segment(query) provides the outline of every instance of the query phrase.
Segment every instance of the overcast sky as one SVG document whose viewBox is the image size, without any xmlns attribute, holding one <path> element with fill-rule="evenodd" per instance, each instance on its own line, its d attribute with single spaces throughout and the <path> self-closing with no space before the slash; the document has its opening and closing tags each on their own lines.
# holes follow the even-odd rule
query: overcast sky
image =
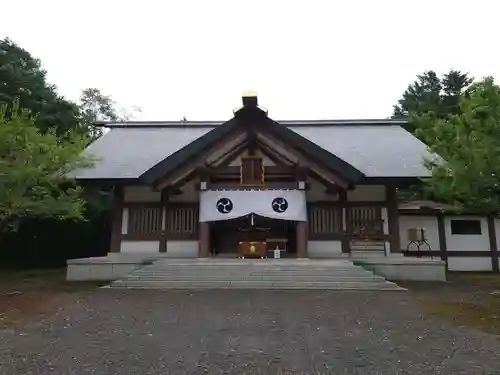
<svg viewBox="0 0 500 375">
<path fill-rule="evenodd" d="M 51 82 L 57 85 L 60 93 L 75 100 L 83 88 L 96 87 L 109 94 L 122 106 L 137 105 L 143 109 L 136 119 L 161 120 L 178 120 L 185 116 L 190 120 L 222 120 L 231 117 L 233 108 L 240 104 L 242 91 L 253 90 L 258 93 L 260 102 L 274 119 L 369 118 L 384 118 L 390 116 L 393 105 L 417 74 L 427 69 L 444 72 L 451 68 L 470 72 L 473 76 L 500 75 L 498 28 L 500 6 L 495 1 L 429 0 L 351 0 L 347 1 L 239 0 L 120 1 L 110 0 L 27 0 L 19 1 L 1 0 L 0 38 L 8 36 L 41 60 Z"/>
</svg>

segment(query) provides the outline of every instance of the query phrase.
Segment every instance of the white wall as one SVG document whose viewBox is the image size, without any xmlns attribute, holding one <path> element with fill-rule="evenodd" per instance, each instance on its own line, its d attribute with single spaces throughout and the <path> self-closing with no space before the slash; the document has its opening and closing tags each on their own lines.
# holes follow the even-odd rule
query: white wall
<svg viewBox="0 0 500 375">
<path fill-rule="evenodd" d="M 167 250 L 164 257 L 181 258 L 196 258 L 198 255 L 198 241 L 167 241 Z"/>
<path fill-rule="evenodd" d="M 448 269 L 451 271 L 492 271 L 491 257 L 448 257 Z"/>
<path fill-rule="evenodd" d="M 308 250 L 310 258 L 326 258 L 338 256 L 340 254 L 342 254 L 342 246 L 341 241 L 308 241 Z"/>
<path fill-rule="evenodd" d="M 471 216 L 457 216 L 446 216 L 444 219 L 447 247 L 448 251 L 490 251 L 488 229 L 487 224 L 487 220 L 485 217 Z M 457 235 L 451 233 L 451 220 L 477 220 L 478 218 L 481 222 L 481 235 Z"/>
<path fill-rule="evenodd" d="M 122 219 L 121 234 L 127 234 L 128 232 L 129 213 L 129 209 L 127 208 L 123 208 L 122 215 Z"/>
<path fill-rule="evenodd" d="M 439 251 L 440 249 L 438 225 L 438 221 L 436 216 L 401 215 L 400 213 L 399 218 L 400 244 L 402 250 L 406 250 L 409 242 L 408 235 L 408 229 L 415 228 L 426 228 L 426 233 L 427 241 L 433 251 Z M 420 249 L 424 251 L 428 250 L 424 244 Z"/>
<path fill-rule="evenodd" d="M 154 241 L 148 240 L 150 241 L 127 241 L 121 240 L 120 253 L 159 253 L 159 240 Z"/>
</svg>

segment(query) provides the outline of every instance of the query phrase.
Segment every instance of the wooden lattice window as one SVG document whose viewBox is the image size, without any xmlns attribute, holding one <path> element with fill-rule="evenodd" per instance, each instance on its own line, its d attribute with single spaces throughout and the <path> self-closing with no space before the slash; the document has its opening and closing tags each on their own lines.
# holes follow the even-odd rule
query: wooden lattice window
<svg viewBox="0 0 500 375">
<path fill-rule="evenodd" d="M 197 238 L 199 219 L 199 209 L 197 204 L 192 205 L 185 204 L 181 205 L 167 205 L 166 212 L 166 216 L 165 231 L 168 238 L 180 238 L 184 239 L 193 238 Z"/>
<path fill-rule="evenodd" d="M 240 174 L 240 184 L 248 186 L 260 186 L 264 185 L 265 181 L 265 175 L 264 166 L 262 158 L 258 157 L 246 157 L 241 159 Z"/>
<path fill-rule="evenodd" d="M 161 230 L 162 210 L 161 207 L 134 206 L 129 208 L 128 233 L 130 234 L 153 235 L 159 233 Z"/>
<path fill-rule="evenodd" d="M 342 210 L 340 206 L 325 204 L 313 204 L 308 204 L 308 228 L 309 234 L 312 238 L 320 236 L 326 236 L 340 234 L 342 231 L 341 222 L 342 224 Z"/>
<path fill-rule="evenodd" d="M 381 207 L 358 206 L 350 207 L 350 217 L 352 232 L 352 234 L 356 236 L 367 237 L 375 236 L 383 234 L 383 222 L 381 212 Z"/>
</svg>

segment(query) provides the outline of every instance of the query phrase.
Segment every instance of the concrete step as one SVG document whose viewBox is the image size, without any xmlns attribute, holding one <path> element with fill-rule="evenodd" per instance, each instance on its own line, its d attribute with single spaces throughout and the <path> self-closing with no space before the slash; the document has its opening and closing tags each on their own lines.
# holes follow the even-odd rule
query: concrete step
<svg viewBox="0 0 500 375">
<path fill-rule="evenodd" d="M 369 282 L 365 283 L 361 282 L 281 282 L 249 281 L 239 281 L 225 282 L 221 281 L 209 283 L 193 281 L 173 281 L 162 283 L 151 281 L 138 280 L 138 281 L 125 280 L 123 281 L 115 281 L 110 285 L 114 288 L 177 289 L 270 289 L 316 289 L 339 290 L 391 290 L 400 291 L 405 289 L 399 288 L 396 284 L 385 282 Z"/>
<path fill-rule="evenodd" d="M 133 272 L 123 279 L 112 282 L 111 287 L 118 288 L 188 289 L 318 289 L 347 290 L 403 290 L 395 284 L 387 281 L 382 277 L 377 276 L 359 266 L 354 265 L 351 261 L 342 260 L 338 261 L 308 261 L 286 260 L 261 261 L 233 260 L 224 261 L 202 260 L 168 260 L 162 259 Z"/>
<path fill-rule="evenodd" d="M 362 272 L 358 271 L 354 272 L 296 272 L 285 271 L 267 272 L 253 272 L 221 271 L 217 272 L 199 271 L 189 271 L 191 272 L 182 271 L 147 270 L 137 270 L 133 274 L 146 276 L 165 275 L 194 276 L 192 275 L 209 276 L 213 275 L 216 276 L 261 276 L 274 275 L 278 274 L 292 278 L 295 277 L 326 277 L 358 276 L 360 277 L 373 275 L 373 273 L 364 271 Z"/>
<path fill-rule="evenodd" d="M 268 275 L 230 275 L 232 276 L 224 275 L 165 275 L 161 274 L 155 275 L 144 275 L 135 273 L 125 278 L 128 280 L 225 280 L 229 281 L 234 280 L 256 280 L 279 281 L 283 280 L 290 281 L 323 281 L 327 282 L 334 281 L 386 281 L 383 277 L 371 275 L 369 274 L 365 276 L 333 276 L 319 277 L 312 275 L 293 277 L 285 275 L 278 275 L 274 274 Z"/>
</svg>

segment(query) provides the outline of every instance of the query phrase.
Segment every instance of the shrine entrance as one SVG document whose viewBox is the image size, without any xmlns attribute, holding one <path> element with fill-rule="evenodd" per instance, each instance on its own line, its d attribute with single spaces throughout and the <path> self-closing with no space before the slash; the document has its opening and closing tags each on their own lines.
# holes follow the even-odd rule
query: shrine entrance
<svg viewBox="0 0 500 375">
<path fill-rule="evenodd" d="M 288 258 L 296 256 L 296 222 L 288 220 L 274 219 L 268 218 L 254 214 L 250 214 L 242 217 L 229 220 L 217 221 L 211 223 L 211 248 L 212 256 L 225 257 L 266 258 Z"/>
</svg>

